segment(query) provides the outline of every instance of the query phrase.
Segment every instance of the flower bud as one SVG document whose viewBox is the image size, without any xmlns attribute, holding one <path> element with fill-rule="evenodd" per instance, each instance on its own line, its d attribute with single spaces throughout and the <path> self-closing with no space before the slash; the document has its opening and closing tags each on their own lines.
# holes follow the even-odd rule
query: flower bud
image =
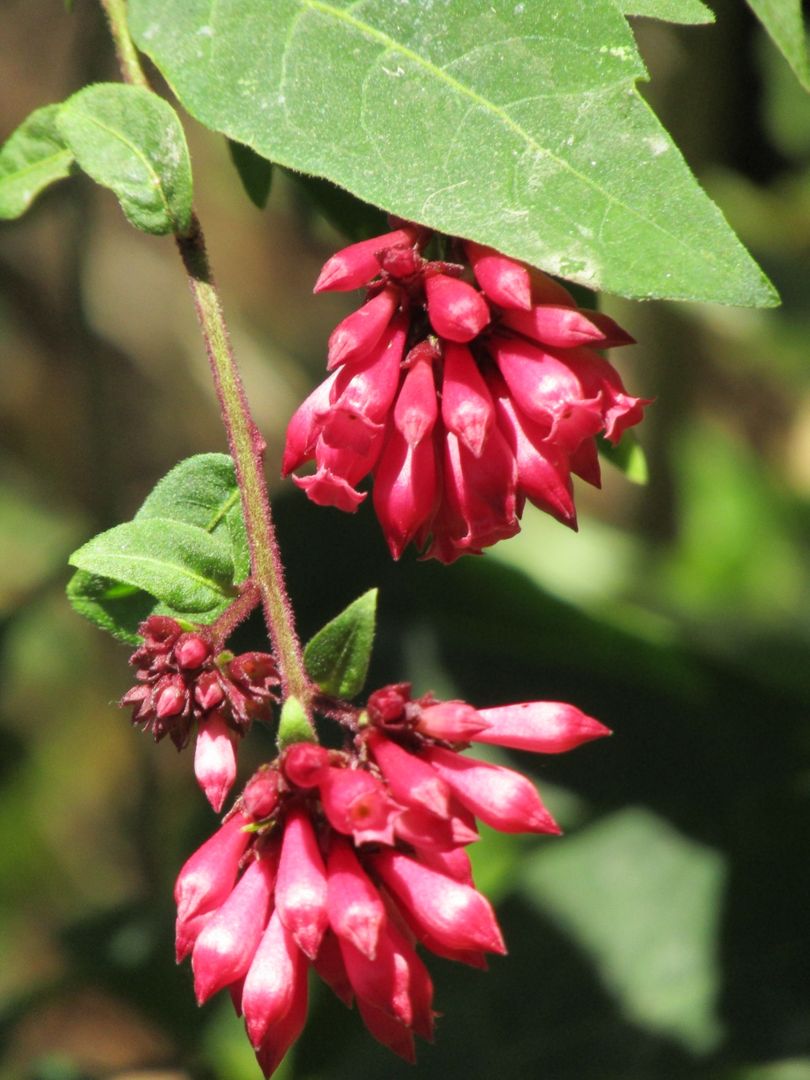
<svg viewBox="0 0 810 1080">
<path fill-rule="evenodd" d="M 366 357 L 377 344 L 395 312 L 399 301 L 398 291 L 392 288 L 386 288 L 340 322 L 329 337 L 327 370 L 331 371 L 342 364 L 351 364 Z"/>
<path fill-rule="evenodd" d="M 490 321 L 490 312 L 486 302 L 479 292 L 466 282 L 444 274 L 436 274 L 425 279 L 428 317 L 436 333 L 449 341 L 462 343 L 470 341 L 479 334 Z"/>
<path fill-rule="evenodd" d="M 153 695 L 155 713 L 160 720 L 179 715 L 184 709 L 186 702 L 186 690 L 185 683 L 180 675 L 167 676 L 159 681 L 155 688 Z"/>
<path fill-rule="evenodd" d="M 493 425 L 495 416 L 493 401 L 488 388 L 469 350 L 463 345 L 448 343 L 444 353 L 444 371 L 442 387 L 442 417 L 448 430 L 454 432 L 475 457 L 480 457 L 484 449 L 488 434 Z"/>
<path fill-rule="evenodd" d="M 195 747 L 194 768 L 197 781 L 215 812 L 219 812 L 235 780 L 237 771 L 236 748 L 237 735 L 227 724 L 221 715 L 215 712 L 200 724 Z"/>
<path fill-rule="evenodd" d="M 241 997 L 241 1006 L 249 1039 L 255 1049 L 264 1041 L 270 1027 L 280 1022 L 288 1012 L 292 1003 L 300 954 L 291 934 L 283 924 L 276 908 L 271 916 L 246 975 Z"/>
<path fill-rule="evenodd" d="M 349 942 L 371 961 L 375 960 L 380 929 L 385 920 L 385 911 L 378 891 L 363 870 L 349 843 L 341 838 L 335 837 L 327 859 L 327 895 L 329 922 L 332 929 L 339 937 Z"/>
<path fill-rule="evenodd" d="M 262 768 L 256 773 L 247 784 L 243 792 L 241 801 L 244 814 L 252 821 L 261 821 L 267 819 L 273 812 L 278 804 L 279 796 L 278 786 L 279 778 L 278 773 L 273 769 Z"/>
<path fill-rule="evenodd" d="M 540 701 L 478 710 L 488 726 L 471 738 L 477 742 L 542 753 L 558 753 L 570 750 L 584 743 L 611 734 L 610 730 L 572 705 L 558 702 Z"/>
<path fill-rule="evenodd" d="M 317 786 L 329 765 L 329 752 L 323 747 L 313 742 L 299 742 L 289 746 L 284 755 L 283 764 L 284 774 L 293 786 L 306 789 Z"/>
<path fill-rule="evenodd" d="M 465 247 L 477 281 L 488 298 L 501 307 L 508 309 L 529 309 L 531 305 L 531 284 L 528 270 L 525 266 L 491 249 L 467 240 Z"/>
<path fill-rule="evenodd" d="M 190 670 L 200 667 L 209 656 L 211 651 L 210 644 L 197 634 L 190 633 L 184 635 L 179 639 L 174 647 L 174 658 L 180 668 Z"/>
<path fill-rule="evenodd" d="M 301 807 L 295 807 L 288 813 L 283 834 L 275 897 L 281 920 L 293 936 L 299 948 L 312 960 L 317 955 L 321 940 L 328 923 L 326 873 L 314 830 L 307 811 Z"/>
<path fill-rule="evenodd" d="M 446 701 L 422 708 L 416 722 L 416 730 L 427 736 L 449 742 L 467 742 L 478 732 L 486 727 L 486 723 L 472 706 L 460 701 Z"/>
<path fill-rule="evenodd" d="M 417 230 L 413 226 L 395 230 L 348 246 L 339 251 L 324 264 L 316 283 L 313 292 L 318 293 L 322 291 L 348 291 L 364 285 L 378 275 L 380 268 L 378 254 L 398 245 L 412 245 L 416 238 Z"/>
</svg>

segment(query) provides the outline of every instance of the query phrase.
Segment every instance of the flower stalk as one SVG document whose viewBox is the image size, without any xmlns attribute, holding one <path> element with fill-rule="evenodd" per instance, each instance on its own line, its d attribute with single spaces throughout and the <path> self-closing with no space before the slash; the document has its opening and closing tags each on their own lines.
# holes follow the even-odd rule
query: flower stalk
<svg viewBox="0 0 810 1080">
<path fill-rule="evenodd" d="M 309 716 L 310 689 L 290 602 L 285 587 L 282 564 L 271 513 L 263 466 L 265 443 L 252 417 L 231 345 L 225 318 L 208 259 L 203 232 L 197 216 L 193 215 L 189 233 L 175 237 L 187 276 L 213 377 L 216 392 L 240 491 L 251 556 L 252 579 L 260 594 L 269 635 L 278 664 L 284 698 L 294 696 Z M 100 0 L 107 17 L 123 81 L 151 89 L 128 31 L 124 0 Z"/>
</svg>

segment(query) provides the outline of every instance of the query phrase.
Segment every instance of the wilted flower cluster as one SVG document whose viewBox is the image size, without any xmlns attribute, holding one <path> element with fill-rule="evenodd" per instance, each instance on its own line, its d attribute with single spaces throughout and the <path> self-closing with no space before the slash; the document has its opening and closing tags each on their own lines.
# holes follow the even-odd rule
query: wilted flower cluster
<svg viewBox="0 0 810 1080">
<path fill-rule="evenodd" d="M 138 627 L 143 642 L 129 660 L 137 670 L 138 683 L 121 698 L 120 706 L 132 706 L 132 722 L 151 730 L 157 742 L 168 734 L 178 749 L 182 749 L 196 731 L 195 776 L 215 811 L 219 812 L 236 776 L 237 741 L 256 719 L 271 720 L 271 705 L 277 700 L 278 672 L 273 656 L 265 653 L 249 652 L 237 656 L 217 648 L 210 632 L 201 626 L 187 631 L 174 619 L 163 616 L 151 616 Z"/>
<path fill-rule="evenodd" d="M 355 485 L 372 473 L 374 506 L 394 558 L 413 540 L 425 555 L 447 563 L 515 534 L 527 499 L 565 524 L 576 528 L 572 473 L 599 487 L 600 475 L 595 435 L 617 443 L 626 429 L 640 421 L 647 401 L 628 395 L 616 370 L 597 350 L 628 344 L 633 339 L 604 313 L 578 308 L 572 295 L 553 278 L 473 242 L 447 241 L 454 262 L 422 254 L 441 241 L 427 230 L 406 223 L 386 234 L 349 246 L 327 260 L 314 291 L 367 288 L 365 303 L 341 322 L 330 336 L 327 367 L 332 373 L 300 406 L 288 426 L 283 466 L 285 476 L 314 457 L 316 472 L 293 478 L 314 502 L 353 512 L 366 496 Z"/>
<path fill-rule="evenodd" d="M 199 1003 L 228 987 L 265 1075 L 270 1076 L 304 1025 L 307 1008 L 307 977 L 310 964 L 348 1006 L 354 1002 L 371 1035 L 409 1061 L 414 1059 L 414 1035 L 431 1040 L 434 1022 L 432 981 L 416 947 L 477 967 L 486 967 L 485 954 L 506 952 L 491 905 L 475 888 L 466 846 L 477 838 L 476 818 L 501 831 L 554 834 L 560 831 L 531 783 L 516 771 L 459 754 L 470 741 L 555 754 L 607 733 L 607 729 L 568 704 L 538 702 L 479 710 L 461 702 L 439 702 L 429 695 L 414 701 L 406 683 L 375 691 L 364 710 L 343 715 L 350 731 L 343 750 L 328 750 L 315 742 L 296 742 L 250 780 L 224 825 L 184 864 L 176 884 L 178 961 L 190 954 Z"/>
</svg>

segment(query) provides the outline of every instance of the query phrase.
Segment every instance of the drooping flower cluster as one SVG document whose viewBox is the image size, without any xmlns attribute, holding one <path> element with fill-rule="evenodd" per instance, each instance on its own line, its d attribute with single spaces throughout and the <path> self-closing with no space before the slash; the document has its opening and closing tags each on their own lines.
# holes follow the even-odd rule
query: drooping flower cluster
<svg viewBox="0 0 810 1080">
<path fill-rule="evenodd" d="M 526 499 L 576 529 L 572 473 L 599 487 L 600 475 L 595 436 L 600 433 L 615 445 L 627 428 L 640 422 L 647 401 L 628 395 L 616 370 L 597 350 L 633 343 L 632 338 L 604 313 L 579 308 L 564 286 L 541 272 L 472 242 L 448 241 L 455 262 L 423 257 L 434 236 L 420 227 L 404 223 L 388 233 L 349 246 L 327 260 L 314 291 L 367 288 L 365 303 L 341 322 L 330 336 L 327 368 L 333 373 L 299 406 L 288 427 L 283 465 L 286 476 L 314 457 L 316 472 L 293 478 L 314 502 L 354 512 L 366 496 L 355 485 L 372 473 L 374 506 L 394 558 L 413 540 L 425 555 L 448 563 L 517 533 Z"/>
<path fill-rule="evenodd" d="M 119 705 L 132 707 L 132 722 L 152 731 L 156 742 L 168 735 L 178 749 L 182 749 L 196 731 L 195 758 L 195 776 L 215 811 L 219 812 L 235 780 L 237 768 L 237 744 L 255 719 L 270 720 L 272 704 L 278 700 L 276 691 L 279 681 L 276 663 L 269 653 L 247 652 L 236 656 L 217 648 L 211 633 L 202 626 L 187 632 L 175 619 L 164 616 L 151 616 L 138 627 L 143 642 L 130 658 L 139 683 L 125 694 Z"/>
<path fill-rule="evenodd" d="M 503 832 L 559 833 L 533 785 L 518 772 L 459 754 L 470 741 L 551 753 L 562 752 L 609 732 L 570 704 L 539 702 L 479 710 L 461 702 L 438 702 L 430 695 L 413 701 L 408 684 L 397 684 L 372 693 L 365 711 L 355 714 L 344 750 L 335 751 L 310 742 L 296 742 L 252 777 L 223 826 L 184 864 L 176 883 L 178 962 L 190 954 L 199 1003 L 228 987 L 265 1075 L 270 1076 L 303 1028 L 307 1009 L 307 975 L 310 964 L 348 1007 L 354 1002 L 371 1035 L 409 1061 L 414 1059 L 414 1034 L 431 1040 L 434 1022 L 432 981 L 416 947 L 477 967 L 486 967 L 485 954 L 506 952 L 491 905 L 475 887 L 465 846 L 477 839 L 476 818 Z"/>
</svg>

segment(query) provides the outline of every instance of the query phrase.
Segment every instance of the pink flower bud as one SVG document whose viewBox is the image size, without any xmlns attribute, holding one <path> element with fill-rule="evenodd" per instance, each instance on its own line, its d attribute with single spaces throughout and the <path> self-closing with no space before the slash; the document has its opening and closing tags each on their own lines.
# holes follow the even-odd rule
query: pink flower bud
<svg viewBox="0 0 810 1080">
<path fill-rule="evenodd" d="M 449 812 L 449 789 L 432 768 L 420 758 L 408 752 L 373 729 L 366 738 L 394 799 L 409 806 L 418 807 L 440 817 L 447 817 Z M 431 706 L 435 709 L 442 706 Z"/>
<path fill-rule="evenodd" d="M 639 423 L 643 416 L 643 410 L 653 400 L 633 397 L 627 394 L 618 373 L 606 359 L 591 349 L 582 348 L 566 353 L 566 359 L 588 393 L 601 396 L 603 403 L 605 437 L 615 444 L 627 428 Z"/>
<path fill-rule="evenodd" d="M 275 897 L 280 916 L 301 950 L 312 960 L 316 956 L 325 930 L 328 924 L 326 873 L 314 830 L 306 810 L 296 806 L 287 815 L 283 836 Z"/>
<path fill-rule="evenodd" d="M 349 942 L 371 961 L 375 959 L 380 929 L 385 920 L 385 911 L 378 891 L 366 875 L 348 842 L 335 836 L 327 860 L 328 910 L 331 929 L 341 938 Z"/>
<path fill-rule="evenodd" d="M 374 868 L 408 912 L 414 923 L 441 944 L 452 949 L 478 951 L 483 950 L 503 954 L 506 950 L 492 909 L 488 901 L 473 888 L 426 866 L 405 855 L 389 851 L 382 851 L 372 857 Z"/>
<path fill-rule="evenodd" d="M 315 743 L 303 742 L 290 746 L 284 754 L 283 769 L 288 780 L 295 786 L 306 789 L 318 786 L 329 764 L 329 752 L 323 747 Z"/>
<path fill-rule="evenodd" d="M 280 1065 L 288 1050 L 301 1034 L 306 1021 L 308 1005 L 308 989 L 307 966 L 299 952 L 296 966 L 291 1005 L 284 1017 L 270 1027 L 262 1044 L 256 1048 L 257 1061 L 265 1077 L 269 1078 Z"/>
<path fill-rule="evenodd" d="M 343 961 L 337 936 L 328 929 L 324 936 L 317 956 L 314 962 L 315 969 L 320 977 L 349 1009 L 353 1006 L 354 995 Z"/>
<path fill-rule="evenodd" d="M 486 727 L 486 723 L 472 706 L 460 701 L 447 701 L 421 708 L 415 727 L 420 732 L 433 738 L 451 742 L 467 742 L 478 732 Z"/>
<path fill-rule="evenodd" d="M 467 240 L 465 248 L 477 280 L 487 297 L 501 307 L 508 309 L 528 309 L 531 305 L 531 285 L 528 271 L 525 266 L 491 249 Z"/>
<path fill-rule="evenodd" d="M 397 836 L 419 851 L 448 851 L 457 846 L 453 825 L 449 819 L 438 817 L 425 810 L 412 807 L 402 812 L 396 819 L 394 827 Z"/>
<path fill-rule="evenodd" d="M 499 427 L 516 459 L 519 489 L 530 501 L 562 523 L 576 530 L 577 524 L 572 484 L 568 457 L 558 448 L 546 440 L 547 430 L 519 412 L 502 379 L 493 379 L 491 383 L 496 397 L 496 410 Z"/>
<path fill-rule="evenodd" d="M 421 358 L 413 362 L 406 375 L 398 395 L 394 409 L 394 424 L 410 447 L 414 447 L 427 438 L 434 428 L 438 415 L 438 401 L 431 359 Z M 418 346 L 410 351 L 408 359 L 412 358 Z"/>
<path fill-rule="evenodd" d="M 215 812 L 219 813 L 236 777 L 237 770 L 236 751 L 237 735 L 226 723 L 221 714 L 215 712 L 200 724 L 195 747 L 194 770 L 197 781 Z"/>
<path fill-rule="evenodd" d="M 358 1011 L 369 1033 L 379 1042 L 402 1058 L 410 1064 L 416 1064 L 416 1057 L 413 1037 L 409 1029 L 400 1022 L 382 1010 L 377 1008 L 362 998 L 358 998 Z"/>
<path fill-rule="evenodd" d="M 331 825 L 339 832 L 353 836 L 357 843 L 372 841 L 393 843 L 393 817 L 400 811 L 390 800 L 383 785 L 367 771 L 359 769 L 343 769 L 330 766 L 321 777 L 320 790 L 324 811 Z"/>
<path fill-rule="evenodd" d="M 596 488 L 601 488 L 601 470 L 596 443 L 592 440 L 585 440 L 575 451 L 568 456 L 569 464 L 571 472 Z"/>
<path fill-rule="evenodd" d="M 154 654 L 160 654 L 169 652 L 176 641 L 182 633 L 182 627 L 173 619 L 166 616 L 153 616 L 148 617 L 137 629 L 143 640 L 143 645 L 150 652 Z"/>
<path fill-rule="evenodd" d="M 286 476 L 301 465 L 311 456 L 322 427 L 324 415 L 330 407 L 330 395 L 337 376 L 336 371 L 315 388 L 294 413 L 288 425 L 282 464 L 282 475 Z"/>
<path fill-rule="evenodd" d="M 576 307 L 576 301 L 570 292 L 558 281 L 537 268 L 529 268 L 529 274 L 532 290 L 532 300 L 533 304 L 545 303 L 566 305 Z"/>
<path fill-rule="evenodd" d="M 388 436 L 374 474 L 373 501 L 377 516 L 394 559 L 399 559 L 404 549 L 431 515 L 435 506 L 438 487 L 438 480 L 435 447 L 432 439 L 425 439 L 412 447 L 394 426 L 389 428 Z"/>
<path fill-rule="evenodd" d="M 218 675 L 215 671 L 205 671 L 196 679 L 194 687 L 194 698 L 200 709 L 206 712 L 219 707 L 225 699 L 225 694 Z"/>
<path fill-rule="evenodd" d="M 153 696 L 155 713 L 161 720 L 178 715 L 183 711 L 186 703 L 186 689 L 184 679 L 179 675 L 170 675 L 160 680 L 156 685 Z"/>
<path fill-rule="evenodd" d="M 210 644 L 197 634 L 190 633 L 182 636 L 174 647 L 174 657 L 179 667 L 190 670 L 200 667 L 210 655 L 211 649 Z"/>
<path fill-rule="evenodd" d="M 327 370 L 331 371 L 341 364 L 351 364 L 366 357 L 377 344 L 395 312 L 399 302 L 398 290 L 389 287 L 383 290 L 357 310 L 349 315 L 336 326 L 329 338 Z"/>
<path fill-rule="evenodd" d="M 469 451 L 476 457 L 481 457 L 490 430 L 493 426 L 495 413 L 491 395 L 468 348 L 449 342 L 444 351 L 444 371 L 442 389 L 442 417 L 447 428 L 456 434 Z"/>
<path fill-rule="evenodd" d="M 278 805 L 279 795 L 278 787 L 279 777 L 275 769 L 262 769 L 253 776 L 244 789 L 242 796 L 242 806 L 244 814 L 252 821 L 262 821 L 269 817 Z"/>
<path fill-rule="evenodd" d="M 400 683 L 386 686 L 372 693 L 367 699 L 367 711 L 372 724 L 384 727 L 388 725 L 399 726 L 406 721 L 406 710 L 411 701 L 411 683 Z"/>
<path fill-rule="evenodd" d="M 477 336 L 490 321 L 490 312 L 486 302 L 479 292 L 466 282 L 443 274 L 436 274 L 427 278 L 425 282 L 428 318 L 436 333 L 449 341 L 465 343 Z"/>
<path fill-rule="evenodd" d="M 246 975 L 241 998 L 241 1006 L 245 1019 L 248 1036 L 252 1045 L 257 1048 L 264 1040 L 271 1026 L 279 1023 L 288 1012 L 292 1003 L 296 981 L 301 963 L 301 955 L 291 935 L 282 922 L 276 908 L 271 916 Z"/>
<path fill-rule="evenodd" d="M 481 710 L 480 714 L 487 722 L 489 726 L 472 737 L 473 741 L 542 753 L 558 753 L 570 750 L 584 743 L 611 733 L 608 728 L 570 704 L 543 701 L 504 706 Z"/>
<path fill-rule="evenodd" d="M 245 975 L 250 965 L 266 925 L 272 896 L 274 873 L 273 861 L 265 856 L 251 863 L 227 899 L 205 926 L 197 939 L 192 955 L 195 990 L 198 1002 L 202 1004 L 216 992 Z"/>
<path fill-rule="evenodd" d="M 366 1001 L 408 1026 L 413 1022 L 413 1011 L 409 990 L 410 972 L 407 960 L 393 942 L 390 932 L 390 926 L 387 922 L 380 929 L 375 960 L 370 960 L 345 938 L 339 938 L 341 953 L 349 980 L 357 998 Z"/>
<path fill-rule="evenodd" d="M 463 847 L 456 847 L 448 851 L 423 850 L 419 852 L 418 859 L 424 864 L 445 875 L 470 886 L 474 885 L 470 859 Z"/>
<path fill-rule="evenodd" d="M 185 919 L 219 907 L 231 892 L 236 879 L 240 861 L 248 845 L 250 837 L 243 827 L 249 823 L 242 814 L 235 814 L 192 854 L 182 867 L 175 885 L 174 894 L 179 919 Z"/>
<path fill-rule="evenodd" d="M 415 939 L 397 919 L 390 919 L 388 925 L 388 933 L 397 952 L 407 964 L 409 973 L 409 994 L 412 1012 L 411 1026 L 415 1034 L 428 1041 L 433 1041 L 435 1015 L 432 1008 L 433 996 L 433 985 L 428 970 L 411 943 Z"/>
<path fill-rule="evenodd" d="M 424 755 L 448 785 L 460 802 L 491 827 L 507 833 L 533 832 L 547 834 L 559 834 L 560 830 L 542 803 L 537 792 L 528 779 L 513 770 L 462 756 L 455 752 L 434 746 L 425 748 Z"/>
<path fill-rule="evenodd" d="M 549 346 L 565 349 L 586 345 L 604 347 L 607 340 L 606 334 L 591 318 L 592 313 L 565 305 L 553 304 L 539 304 L 526 311 L 508 311 L 503 314 L 502 321 L 505 325 L 533 340 Z"/>
<path fill-rule="evenodd" d="M 215 914 L 215 909 L 198 915 L 191 916 L 185 919 L 177 918 L 175 928 L 175 953 L 176 961 L 179 965 L 192 951 L 197 939 L 205 926 Z"/>
<path fill-rule="evenodd" d="M 380 265 L 377 255 L 386 249 L 402 244 L 410 245 L 415 242 L 417 229 L 413 228 L 402 228 L 348 246 L 337 252 L 324 265 L 312 292 L 317 293 L 324 291 L 349 291 L 367 283 L 379 273 Z"/>
</svg>

